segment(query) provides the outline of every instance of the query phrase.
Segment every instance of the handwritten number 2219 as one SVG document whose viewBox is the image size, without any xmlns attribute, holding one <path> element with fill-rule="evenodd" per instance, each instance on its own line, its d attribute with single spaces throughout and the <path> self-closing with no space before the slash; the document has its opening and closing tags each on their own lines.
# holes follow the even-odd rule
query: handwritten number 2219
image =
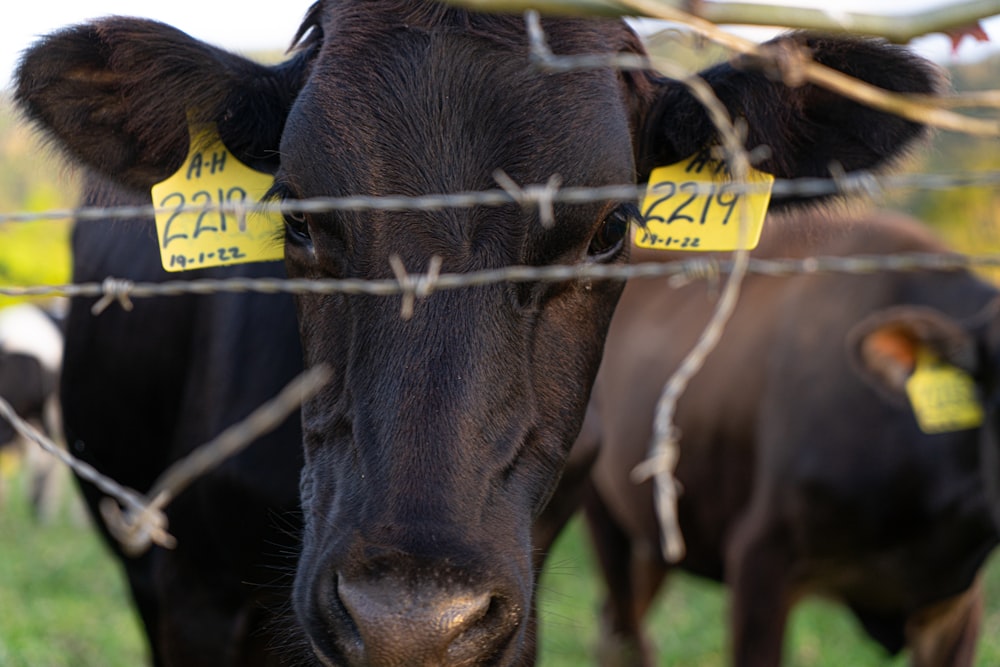
<svg viewBox="0 0 1000 667">
<path fill-rule="evenodd" d="M 195 192 L 191 197 L 192 204 L 204 204 L 205 210 L 201 211 L 198 215 L 190 238 L 198 238 L 202 232 L 226 232 L 226 212 L 217 209 L 219 220 L 218 226 L 205 224 L 205 216 L 213 211 L 212 207 L 236 202 L 243 203 L 247 198 L 247 193 L 243 188 L 236 186 L 224 192 L 221 187 L 218 191 L 218 202 L 214 202 L 212 194 L 204 190 Z M 184 193 L 175 192 L 166 196 L 159 204 L 159 208 L 166 208 L 173 201 L 177 201 L 175 209 L 165 223 L 162 242 L 162 246 L 165 250 L 171 241 L 183 238 L 189 238 L 189 234 L 182 232 L 171 232 L 172 226 L 178 216 L 191 212 L 183 210 L 187 203 Z"/>
<path fill-rule="evenodd" d="M 705 225 L 713 204 L 725 208 L 725 214 L 721 224 L 726 225 L 729 221 L 739 199 L 739 194 L 719 188 L 713 185 L 709 194 L 705 199 L 698 219 L 684 212 L 698 196 L 701 185 L 695 182 L 684 182 L 679 186 L 671 180 L 654 185 L 653 190 L 658 191 L 666 191 L 663 195 L 654 200 L 643 213 L 644 220 L 670 224 L 676 221 L 680 221 Z M 688 195 L 685 199 L 675 206 L 669 216 L 657 215 L 652 215 L 656 209 L 680 193 Z"/>
</svg>

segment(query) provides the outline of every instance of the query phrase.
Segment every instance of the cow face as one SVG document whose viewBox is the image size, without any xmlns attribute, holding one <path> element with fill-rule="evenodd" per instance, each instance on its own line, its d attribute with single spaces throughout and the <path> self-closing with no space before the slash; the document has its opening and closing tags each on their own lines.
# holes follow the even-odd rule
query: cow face
<svg viewBox="0 0 1000 667">
<path fill-rule="evenodd" d="M 294 596 L 296 612 L 318 658 L 326 664 L 411 665 L 511 664 L 522 660 L 533 587 L 531 525 L 552 492 L 583 416 L 620 283 L 504 283 L 440 292 L 418 302 L 410 319 L 401 318 L 399 299 L 362 296 L 300 296 L 297 313 L 307 365 L 328 364 L 335 379 L 303 408 L 306 462 L 301 483 L 305 531 Z M 564 184 L 594 186 L 644 180 L 653 164 L 674 162 L 714 142 L 717 131 L 684 86 L 645 74 L 626 75 L 607 69 L 550 74 L 532 68 L 521 19 L 470 14 L 430 2 L 368 1 L 314 4 L 300 33 L 300 53 L 282 66 L 266 68 L 204 45 L 164 25 L 130 19 L 109 19 L 51 35 L 27 54 L 18 73 L 18 99 L 24 109 L 67 153 L 126 187 L 144 189 L 175 171 L 186 155 L 188 118 L 215 122 L 228 147 L 243 161 L 275 172 L 274 198 L 289 201 L 317 196 L 439 193 L 495 187 L 497 169 L 520 184 L 543 183 L 557 175 Z M 624 262 L 632 204 L 607 201 L 554 207 L 554 225 L 542 226 L 537 212 L 512 206 L 423 212 L 348 212 L 286 215 L 286 266 L 297 278 L 389 278 L 394 263 L 416 273 L 436 259 L 446 273 L 508 266 Z M 922 133 L 915 125 L 870 112 L 808 86 L 791 89 L 752 70 L 726 64 L 704 73 L 731 114 L 746 120 L 748 145 L 769 144 L 772 156 L 760 166 L 780 176 L 825 174 L 834 160 L 849 170 L 888 162 Z M 928 67 L 897 48 L 866 40 L 822 39 L 799 35 L 788 38 L 813 50 L 819 60 L 896 90 L 932 93 L 939 81 Z M 558 20 L 544 23 L 553 51 L 570 54 L 640 51 L 636 37 L 619 21 Z"/>
<path fill-rule="evenodd" d="M 310 296 L 297 298 L 308 365 L 326 363 L 335 369 L 333 383 L 303 411 L 307 462 L 301 486 L 308 526 L 295 601 L 321 652 L 338 659 L 383 661 L 402 644 L 417 663 L 478 662 L 484 652 L 514 655 L 532 591 L 531 525 L 552 490 L 579 425 L 620 282 L 499 284 L 439 293 L 417 303 L 411 319 L 401 319 L 399 299 Z M 490 189 L 498 168 L 519 183 L 543 183 L 556 173 L 567 186 L 631 182 L 635 171 L 623 80 L 610 70 L 552 77 L 530 69 L 520 35 L 503 22 L 494 34 L 413 28 L 358 36 L 344 33 L 351 20 L 328 16 L 323 51 L 285 126 L 276 191 L 288 200 L 327 194 L 412 194 Z M 423 271 L 435 256 L 446 273 L 516 266 L 624 262 L 629 221 L 637 215 L 633 204 L 599 202 L 555 208 L 555 224 L 545 229 L 535 211 L 515 206 L 453 210 L 442 213 L 380 212 L 287 217 L 286 262 L 291 277 L 391 278 L 393 256 L 411 271 Z M 378 86 L 351 64 L 383 53 Z M 613 25 L 586 48 L 627 43 L 628 32 Z M 317 133 L 323 133 L 331 159 L 314 151 Z M 379 488 L 377 497 L 360 491 Z"/>
</svg>

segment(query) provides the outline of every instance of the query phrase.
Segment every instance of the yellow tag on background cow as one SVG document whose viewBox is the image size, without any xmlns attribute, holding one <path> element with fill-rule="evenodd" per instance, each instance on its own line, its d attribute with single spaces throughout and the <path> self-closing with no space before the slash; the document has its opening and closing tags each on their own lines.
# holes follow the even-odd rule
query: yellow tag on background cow
<svg viewBox="0 0 1000 667">
<path fill-rule="evenodd" d="M 979 427 L 983 421 L 983 410 L 978 400 L 975 385 L 970 376 L 960 369 L 940 360 L 927 350 L 919 350 L 915 371 L 906 382 L 906 390 L 921 430 L 930 434 L 965 430 Z"/>
<path fill-rule="evenodd" d="M 16 447 L 5 447 L 0 450 L 0 481 L 11 478 L 19 470 L 21 462 L 21 457 Z M 29 446 L 33 446 L 30 442 Z"/>
<path fill-rule="evenodd" d="M 652 170 L 642 208 L 643 221 L 635 231 L 635 242 L 639 247 L 664 250 L 708 251 L 726 251 L 738 249 L 743 207 L 748 207 L 746 219 L 749 226 L 745 247 L 752 250 L 758 243 L 769 203 L 774 176 L 751 169 L 746 181 L 750 186 L 759 186 L 749 192 L 736 193 L 725 163 L 711 158 L 703 151 L 681 162 Z"/>
<path fill-rule="evenodd" d="M 254 206 L 273 184 L 273 176 L 252 169 L 238 161 L 223 144 L 214 125 L 191 127 L 191 151 L 181 169 L 167 179 L 153 186 L 152 195 L 154 206 L 159 209 L 155 216 L 162 264 L 170 272 L 251 262 L 282 260 L 284 255 L 283 245 L 280 241 L 283 222 L 279 214 L 255 211 Z M 246 205 L 246 214 L 220 211 L 219 205 Z M 205 206 L 204 210 L 181 211 L 190 206 Z"/>
</svg>

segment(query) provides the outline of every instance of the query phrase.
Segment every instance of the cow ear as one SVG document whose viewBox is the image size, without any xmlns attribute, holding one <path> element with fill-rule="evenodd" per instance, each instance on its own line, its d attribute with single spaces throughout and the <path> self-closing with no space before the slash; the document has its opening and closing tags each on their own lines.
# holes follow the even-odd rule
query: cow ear
<svg viewBox="0 0 1000 667">
<path fill-rule="evenodd" d="M 283 64 L 271 68 L 205 44 L 170 26 L 142 19 L 114 17 L 57 31 L 41 40 L 24 53 L 15 75 L 15 98 L 24 114 L 35 123 L 55 146 L 76 161 L 121 184 L 143 190 L 171 175 L 188 155 L 188 122 L 215 122 L 226 145 L 242 161 L 259 169 L 275 157 L 286 114 L 303 82 L 311 55 L 307 49 Z"/>
<path fill-rule="evenodd" d="M 778 72 L 767 72 L 761 58 L 740 57 L 702 72 L 700 76 L 710 85 L 732 119 L 746 122 L 746 148 L 768 147 L 769 156 L 755 166 L 780 178 L 829 177 L 833 163 L 848 172 L 861 169 L 875 169 L 891 165 L 927 134 L 925 127 L 848 100 L 814 84 L 785 85 Z M 890 91 L 934 95 L 943 91 L 947 83 L 941 69 L 904 48 L 877 39 L 793 32 L 766 43 L 763 48 L 772 51 L 801 51 L 820 63 Z M 718 141 L 718 133 L 701 103 L 695 99 L 686 85 L 676 81 L 663 81 L 640 123 L 639 154 L 640 175 L 644 181 L 652 168 L 677 162 Z M 772 206 L 788 205 L 795 199 L 775 200 Z"/>
<path fill-rule="evenodd" d="M 977 350 L 974 337 L 950 317 L 934 309 L 911 306 L 901 306 L 883 311 L 870 316 L 855 326 L 848 334 L 849 355 L 855 368 L 863 378 L 880 390 L 894 397 L 901 397 L 905 392 L 906 382 L 914 370 L 919 352 L 925 348 L 942 360 L 972 374 L 977 366 Z"/>
</svg>

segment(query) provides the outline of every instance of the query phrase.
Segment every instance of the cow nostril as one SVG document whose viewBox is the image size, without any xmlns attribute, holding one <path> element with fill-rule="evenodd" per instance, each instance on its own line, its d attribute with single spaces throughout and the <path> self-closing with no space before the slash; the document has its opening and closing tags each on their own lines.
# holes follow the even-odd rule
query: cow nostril
<svg viewBox="0 0 1000 667">
<path fill-rule="evenodd" d="M 459 596 L 448 601 L 447 605 L 443 605 L 437 617 L 438 627 L 434 629 L 444 637 L 453 639 L 475 625 L 486 615 L 491 603 L 491 596 L 485 594 L 477 596 Z"/>
<path fill-rule="evenodd" d="M 362 644 L 366 663 L 373 665 L 405 664 L 422 665 L 470 664 L 469 660 L 480 656 L 509 636 L 509 629 L 497 609 L 503 606 L 493 594 L 427 586 L 420 588 L 394 581 L 352 582 L 339 578 L 338 591 L 341 602 L 354 623 Z"/>
</svg>

